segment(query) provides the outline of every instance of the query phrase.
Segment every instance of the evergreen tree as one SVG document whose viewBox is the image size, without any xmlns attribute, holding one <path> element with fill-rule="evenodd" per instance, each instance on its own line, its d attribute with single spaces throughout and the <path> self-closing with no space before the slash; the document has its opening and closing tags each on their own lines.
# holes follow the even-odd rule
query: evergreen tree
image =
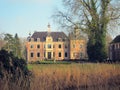
<svg viewBox="0 0 120 90">
<path fill-rule="evenodd" d="M 20 58 L 21 56 L 21 45 L 20 40 L 17 34 L 15 34 L 14 41 L 15 51 L 15 55 Z"/>
<path fill-rule="evenodd" d="M 5 38 L 4 39 L 6 42 L 5 46 L 3 48 L 7 50 L 8 52 L 12 52 L 16 57 L 21 58 L 21 45 L 20 40 L 17 34 L 16 33 L 14 37 L 10 34 L 5 34 Z"/>
<path fill-rule="evenodd" d="M 7 50 L 9 52 L 13 52 L 14 48 L 14 39 L 12 35 L 7 33 L 8 34 L 3 34 L 6 36 L 4 38 L 5 42 L 5 46 L 3 48 Z"/>
</svg>

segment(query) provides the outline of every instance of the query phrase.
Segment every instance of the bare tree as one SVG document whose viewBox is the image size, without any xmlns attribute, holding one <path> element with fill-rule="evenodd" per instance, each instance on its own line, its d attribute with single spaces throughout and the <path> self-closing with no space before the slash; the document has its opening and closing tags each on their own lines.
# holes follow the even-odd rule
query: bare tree
<svg viewBox="0 0 120 90">
<path fill-rule="evenodd" d="M 87 33 L 89 39 L 87 47 L 87 51 L 88 53 L 89 59 L 94 60 L 98 60 L 100 61 L 107 57 L 106 50 L 106 36 L 108 29 L 109 26 L 110 28 L 110 24 L 114 22 L 114 23 L 116 22 L 118 23 L 120 19 L 120 5 L 119 7 L 120 2 L 119 1 L 111 0 L 63 0 L 63 3 L 66 8 L 66 10 L 64 11 L 57 11 L 53 16 L 55 20 L 56 21 L 57 21 L 62 28 L 69 29 L 73 28 L 79 25 L 79 27 L 83 32 Z"/>
</svg>

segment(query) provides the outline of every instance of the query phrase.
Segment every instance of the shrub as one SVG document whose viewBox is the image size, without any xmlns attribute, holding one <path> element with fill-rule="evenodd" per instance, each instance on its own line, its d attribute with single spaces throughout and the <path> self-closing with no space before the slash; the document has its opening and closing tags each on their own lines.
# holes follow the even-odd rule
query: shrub
<svg viewBox="0 0 120 90">
<path fill-rule="evenodd" d="M 24 88 L 24 89 L 29 88 L 29 82 L 30 84 L 29 79 L 29 70 L 27 69 L 27 65 L 25 60 L 21 59 L 18 59 L 20 58 L 14 56 L 12 53 L 8 53 L 7 51 L 3 50 L 1 50 L 0 53 L 0 80 L 1 78 L 0 82 L 1 86 L 2 86 L 5 88 L 2 88 L 4 90 L 10 90 L 14 88 L 14 87 L 18 90 L 20 90 Z M 7 84 L 7 89 L 5 85 Z M 1 87 L 0 86 L 0 90 L 1 90 Z"/>
</svg>

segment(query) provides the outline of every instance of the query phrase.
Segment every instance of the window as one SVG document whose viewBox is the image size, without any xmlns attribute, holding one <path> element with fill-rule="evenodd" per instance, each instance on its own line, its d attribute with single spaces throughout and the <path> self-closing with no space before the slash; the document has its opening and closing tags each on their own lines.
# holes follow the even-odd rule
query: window
<svg viewBox="0 0 120 90">
<path fill-rule="evenodd" d="M 48 44 L 48 48 L 51 48 L 51 44 Z"/>
<path fill-rule="evenodd" d="M 61 57 L 61 53 L 60 51 L 58 56 Z"/>
<path fill-rule="evenodd" d="M 65 57 L 67 57 L 67 52 L 65 52 Z"/>
<path fill-rule="evenodd" d="M 80 48 L 82 48 L 82 45 L 80 45 Z"/>
<path fill-rule="evenodd" d="M 53 48 L 55 48 L 55 45 L 53 45 Z"/>
<path fill-rule="evenodd" d="M 37 45 L 37 48 L 40 48 L 40 45 Z"/>
<path fill-rule="evenodd" d="M 44 48 L 46 48 L 45 44 L 44 43 Z"/>
<path fill-rule="evenodd" d="M 31 57 L 34 57 L 34 53 L 31 53 Z"/>
<path fill-rule="evenodd" d="M 46 53 L 44 51 L 44 57 L 46 57 Z"/>
<path fill-rule="evenodd" d="M 81 51 L 80 56 L 81 59 L 83 57 L 83 53 Z"/>
<path fill-rule="evenodd" d="M 59 44 L 59 48 L 61 48 L 61 44 Z"/>
<path fill-rule="evenodd" d="M 40 42 L 40 38 L 37 38 L 37 42 Z"/>
<path fill-rule="evenodd" d="M 37 53 L 37 57 L 40 57 L 40 53 Z"/>
<path fill-rule="evenodd" d="M 66 48 L 69 46 L 65 45 L 65 49 Z"/>
<path fill-rule="evenodd" d="M 62 41 L 62 38 L 58 38 L 58 41 Z"/>
<path fill-rule="evenodd" d="M 34 41 L 34 38 L 31 38 L 31 41 Z"/>
<path fill-rule="evenodd" d="M 75 48 L 75 44 L 73 44 L 73 48 Z"/>
<path fill-rule="evenodd" d="M 74 51 L 73 56 L 74 57 L 76 57 L 76 53 Z"/>
<path fill-rule="evenodd" d="M 55 52 L 53 52 L 53 57 L 55 57 Z"/>
<path fill-rule="evenodd" d="M 35 46 L 33 45 L 29 46 L 32 48 Z"/>
</svg>

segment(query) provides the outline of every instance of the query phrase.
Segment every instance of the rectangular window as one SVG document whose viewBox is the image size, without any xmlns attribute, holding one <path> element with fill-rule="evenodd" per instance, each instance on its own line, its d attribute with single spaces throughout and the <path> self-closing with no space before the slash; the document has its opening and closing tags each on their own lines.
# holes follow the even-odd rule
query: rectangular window
<svg viewBox="0 0 120 90">
<path fill-rule="evenodd" d="M 48 48 L 51 48 L 51 44 L 48 44 Z"/>
<path fill-rule="evenodd" d="M 44 57 L 46 57 L 46 53 L 44 51 Z"/>
<path fill-rule="evenodd" d="M 59 48 L 61 48 L 61 44 L 59 44 Z"/>
<path fill-rule="evenodd" d="M 58 56 L 61 57 L 61 53 L 60 51 Z"/>
<path fill-rule="evenodd" d="M 40 57 L 40 53 L 37 53 L 37 57 Z"/>
<path fill-rule="evenodd" d="M 34 57 L 34 53 L 31 53 L 31 57 Z"/>
<path fill-rule="evenodd" d="M 82 48 L 82 45 L 80 45 L 80 48 Z"/>
<path fill-rule="evenodd" d="M 31 41 L 34 41 L 34 38 L 31 38 Z"/>
<path fill-rule="evenodd" d="M 46 48 L 46 45 L 44 43 L 44 48 Z"/>
<path fill-rule="evenodd" d="M 74 51 L 73 56 L 74 57 L 76 57 L 76 53 Z"/>
<path fill-rule="evenodd" d="M 40 42 L 40 38 L 37 38 L 37 42 Z"/>
<path fill-rule="evenodd" d="M 29 46 L 32 48 L 35 46 L 33 45 Z"/>
<path fill-rule="evenodd" d="M 55 45 L 53 45 L 53 48 L 55 48 Z"/>
<path fill-rule="evenodd" d="M 53 52 L 53 57 L 55 57 L 55 52 Z"/>
<path fill-rule="evenodd" d="M 73 48 L 75 48 L 75 44 L 73 44 Z"/>
<path fill-rule="evenodd" d="M 40 45 L 37 45 L 37 48 L 40 48 Z"/>
<path fill-rule="evenodd" d="M 66 48 L 69 46 L 65 45 L 65 49 Z"/>
<path fill-rule="evenodd" d="M 83 53 L 81 51 L 80 53 L 80 58 L 82 58 L 83 57 Z"/>
<path fill-rule="evenodd" d="M 67 52 L 65 52 L 65 57 L 67 57 Z"/>
</svg>

